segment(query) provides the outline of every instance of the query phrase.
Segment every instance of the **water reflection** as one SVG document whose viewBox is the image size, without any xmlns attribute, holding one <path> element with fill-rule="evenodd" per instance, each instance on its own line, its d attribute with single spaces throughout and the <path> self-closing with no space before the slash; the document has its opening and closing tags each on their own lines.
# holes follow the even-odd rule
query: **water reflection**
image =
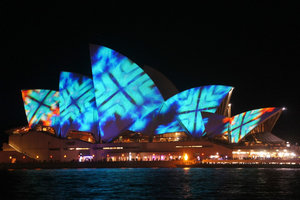
<svg viewBox="0 0 300 200">
<path fill-rule="evenodd" d="M 298 189 L 300 185 L 298 179 L 300 179 L 300 169 L 253 169 L 249 168 L 237 169 L 216 169 L 186 168 L 170 169 L 166 168 L 132 169 L 124 168 L 122 169 L 72 169 L 50 170 L 26 170 L 0 171 L 1 180 L 6 183 L 1 189 L 1 199 L 5 199 L 4 195 L 9 199 L 200 199 L 239 199 L 243 198 L 278 199 L 292 199 L 300 194 Z"/>
</svg>

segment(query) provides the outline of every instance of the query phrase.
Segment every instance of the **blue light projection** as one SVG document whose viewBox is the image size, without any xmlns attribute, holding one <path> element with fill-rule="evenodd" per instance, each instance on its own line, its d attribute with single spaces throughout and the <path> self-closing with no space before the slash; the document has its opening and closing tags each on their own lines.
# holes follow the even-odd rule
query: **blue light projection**
<svg viewBox="0 0 300 200">
<path fill-rule="evenodd" d="M 137 119 L 128 129 L 129 130 L 142 133 L 142 134 L 147 135 L 152 135 L 157 125 L 157 121 L 156 114 L 158 111 L 159 107 L 152 112 L 148 114 L 142 118 L 141 119 Z"/>
<path fill-rule="evenodd" d="M 59 103 L 60 109 L 60 114 L 61 136 L 66 137 L 69 130 L 85 131 L 93 133 L 97 141 L 99 139 L 98 132 L 98 116 L 96 106 L 94 88 L 93 81 L 89 78 L 75 73 L 67 72 L 61 72 L 59 85 L 60 93 Z"/>
<path fill-rule="evenodd" d="M 213 137 L 217 135 L 221 135 L 227 133 L 229 124 L 230 118 L 226 117 L 222 115 L 214 114 L 216 113 L 201 112 L 204 123 L 205 129 L 205 133 L 202 135 L 206 135 L 209 137 Z"/>
<path fill-rule="evenodd" d="M 233 143 L 237 143 L 251 131 L 266 119 L 281 110 L 281 108 L 269 107 L 271 108 L 263 108 L 249 111 L 233 116 L 230 121 L 231 127 L 231 142 Z"/>
<path fill-rule="evenodd" d="M 179 123 L 184 130 L 188 131 L 188 133 L 194 137 L 199 137 L 204 134 L 205 126 L 201 113 L 203 111 L 213 113 L 215 113 L 224 98 L 225 98 L 232 88 L 233 87 L 228 86 L 216 85 L 208 85 L 210 86 L 205 86 L 189 89 L 175 95 L 167 100 L 163 105 L 160 111 L 159 115 L 163 115 L 165 120 L 163 120 L 162 124 L 156 129 L 156 133 L 159 134 L 165 133 L 161 131 L 169 129 L 168 127 L 179 127 L 174 125 Z"/>
<path fill-rule="evenodd" d="M 37 124 L 53 127 L 57 134 L 66 137 L 69 130 L 92 132 L 96 140 L 100 139 L 107 143 L 124 131 L 129 130 L 146 134 L 160 134 L 183 131 L 193 137 L 200 137 L 206 135 L 210 137 L 230 134 L 232 143 L 237 143 L 258 125 L 280 110 L 279 108 L 264 108 L 245 112 L 230 118 L 215 114 L 219 106 L 233 88 L 229 86 L 215 85 L 204 86 L 186 90 L 173 96 L 165 101 L 154 83 L 149 77 L 139 66 L 123 55 L 106 47 L 94 45 L 90 45 L 90 49 L 93 79 L 70 72 L 62 72 L 60 76 L 59 91 L 37 89 L 33 90 L 22 90 L 22 96 L 29 128 L 33 128 Z"/>
<path fill-rule="evenodd" d="M 92 69 L 96 100 L 99 118 L 99 125 L 101 136 L 103 141 L 108 141 L 117 136 L 121 132 L 128 129 L 139 131 L 143 129 L 148 124 L 152 117 L 151 113 L 161 105 L 164 100 L 155 84 L 143 70 L 139 66 L 123 55 L 113 50 L 106 47 L 94 45 L 90 45 L 90 49 Z"/>
<path fill-rule="evenodd" d="M 184 132 L 187 130 L 185 129 L 184 129 L 182 125 L 181 126 L 179 122 L 177 121 L 179 120 L 175 120 L 171 122 L 166 125 L 158 125 L 158 127 L 156 129 L 156 134 L 172 133 L 175 132 Z"/>
<path fill-rule="evenodd" d="M 59 104 L 58 106 L 59 99 L 59 92 L 50 90 L 38 89 L 34 89 L 32 90 L 22 90 L 22 97 L 24 104 L 25 111 L 29 127 L 30 128 L 34 128 L 35 125 L 40 124 L 44 126 L 49 126 L 53 128 L 56 132 L 57 135 L 59 132 Z"/>
</svg>

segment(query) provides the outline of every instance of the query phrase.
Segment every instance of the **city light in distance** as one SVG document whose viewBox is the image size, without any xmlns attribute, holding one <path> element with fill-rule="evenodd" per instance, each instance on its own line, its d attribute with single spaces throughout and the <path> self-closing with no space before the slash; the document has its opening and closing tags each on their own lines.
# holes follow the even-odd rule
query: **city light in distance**
<svg viewBox="0 0 300 200">
<path fill-rule="evenodd" d="M 184 156 L 184 160 L 187 161 L 188 160 L 188 156 L 185 152 Z"/>
<path fill-rule="evenodd" d="M 283 111 L 288 109 L 285 107 L 282 108 Z"/>
<path fill-rule="evenodd" d="M 103 150 L 107 150 L 118 149 L 123 149 L 123 147 L 103 147 Z"/>
</svg>

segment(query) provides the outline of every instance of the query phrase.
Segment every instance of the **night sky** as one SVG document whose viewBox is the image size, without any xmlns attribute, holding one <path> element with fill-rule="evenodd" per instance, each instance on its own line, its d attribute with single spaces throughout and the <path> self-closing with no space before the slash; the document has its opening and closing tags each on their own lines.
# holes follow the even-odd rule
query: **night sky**
<svg viewBox="0 0 300 200">
<path fill-rule="evenodd" d="M 212 84 L 229 85 L 235 87 L 231 101 L 233 115 L 249 110 L 264 107 L 287 107 L 279 119 L 273 130 L 273 134 L 292 142 L 300 141 L 299 124 L 300 120 L 299 89 L 300 43 L 300 29 L 298 5 L 278 4 L 251 2 L 242 4 L 230 3 L 220 5 L 216 2 L 209 4 L 182 5 L 182 2 L 169 4 L 151 4 L 131 5 L 124 2 L 121 5 L 115 1 L 99 5 L 65 5 L 57 4 L 29 5 L 21 2 L 13 4 L 4 2 L 0 3 L 1 13 L 0 29 L 1 33 L 1 91 L 0 95 L 1 115 L 0 140 L 6 140 L 3 131 L 11 128 L 27 125 L 21 94 L 21 89 L 49 89 L 58 90 L 59 71 L 69 71 L 91 76 L 91 71 L 89 53 L 89 43 L 103 45 L 113 49 L 128 57 L 142 67 L 148 65 L 160 71 L 174 83 L 179 91 L 195 87 Z"/>
</svg>

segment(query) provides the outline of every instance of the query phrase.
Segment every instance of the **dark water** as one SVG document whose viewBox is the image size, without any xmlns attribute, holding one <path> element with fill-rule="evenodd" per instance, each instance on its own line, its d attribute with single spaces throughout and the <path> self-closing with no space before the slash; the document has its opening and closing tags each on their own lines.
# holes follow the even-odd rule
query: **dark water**
<svg viewBox="0 0 300 200">
<path fill-rule="evenodd" d="M 300 199 L 300 169 L 279 169 L 225 168 L 212 169 L 208 168 L 193 168 L 189 169 L 173 168 L 144 169 L 68 169 L 46 170 L 26 170 L 0 171 L 1 191 L 0 199 L 107 199 Z"/>
</svg>

